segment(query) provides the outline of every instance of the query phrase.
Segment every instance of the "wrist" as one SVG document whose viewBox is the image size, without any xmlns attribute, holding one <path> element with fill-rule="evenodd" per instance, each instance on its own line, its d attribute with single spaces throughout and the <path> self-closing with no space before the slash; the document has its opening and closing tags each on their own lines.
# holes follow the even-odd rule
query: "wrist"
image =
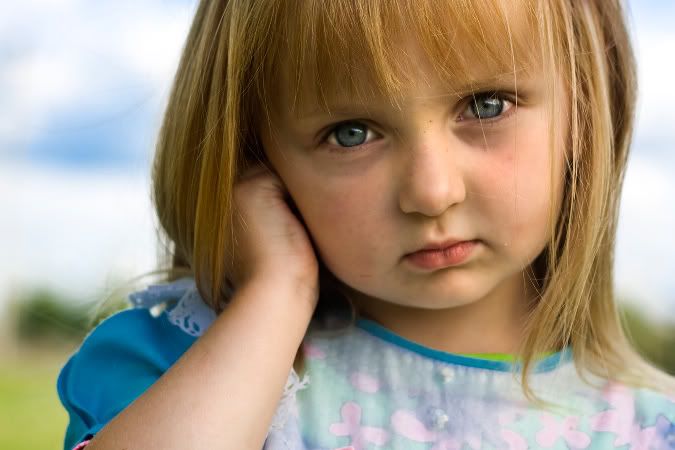
<svg viewBox="0 0 675 450">
<path fill-rule="evenodd" d="M 276 309 L 280 308 L 292 312 L 300 318 L 306 316 L 308 321 L 311 317 L 318 301 L 319 291 L 318 278 L 314 280 L 309 280 L 303 277 L 294 277 L 277 271 L 273 273 L 261 273 L 255 277 L 243 282 L 237 290 L 251 292 L 246 297 L 268 309 Z"/>
</svg>

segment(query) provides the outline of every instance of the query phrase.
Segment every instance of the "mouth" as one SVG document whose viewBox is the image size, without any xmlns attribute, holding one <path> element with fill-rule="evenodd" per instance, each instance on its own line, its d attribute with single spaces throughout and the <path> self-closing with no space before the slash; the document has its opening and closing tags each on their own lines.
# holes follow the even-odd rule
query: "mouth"
<svg viewBox="0 0 675 450">
<path fill-rule="evenodd" d="M 432 270 L 460 265 L 466 261 L 476 249 L 480 242 L 477 240 L 449 240 L 442 243 L 432 244 L 427 245 L 422 249 L 405 255 L 404 259 L 417 268 Z"/>
</svg>

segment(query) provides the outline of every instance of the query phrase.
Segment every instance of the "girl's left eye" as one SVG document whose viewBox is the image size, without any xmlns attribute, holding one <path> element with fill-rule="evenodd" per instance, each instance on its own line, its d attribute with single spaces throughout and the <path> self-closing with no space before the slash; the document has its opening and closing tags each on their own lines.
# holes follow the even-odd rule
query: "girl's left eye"
<svg viewBox="0 0 675 450">
<path fill-rule="evenodd" d="M 353 121 L 339 123 L 331 130 L 326 139 L 329 144 L 339 147 L 356 147 L 370 142 L 376 135 L 367 125 L 361 122 Z"/>
<path fill-rule="evenodd" d="M 512 107 L 514 103 L 504 97 L 506 96 L 498 92 L 475 93 L 470 99 L 468 104 L 460 116 L 458 120 L 465 120 L 469 119 L 486 120 L 494 119 L 502 115 Z"/>
</svg>

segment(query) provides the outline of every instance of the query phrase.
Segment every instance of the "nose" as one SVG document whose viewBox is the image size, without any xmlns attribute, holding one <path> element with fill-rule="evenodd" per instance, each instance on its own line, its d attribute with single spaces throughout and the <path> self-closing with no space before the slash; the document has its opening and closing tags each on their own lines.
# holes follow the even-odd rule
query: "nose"
<svg viewBox="0 0 675 450">
<path fill-rule="evenodd" d="M 427 129 L 423 136 L 410 144 L 409 151 L 405 151 L 403 175 L 399 196 L 399 207 L 405 213 L 419 213 L 432 218 L 440 215 L 453 205 L 460 203 L 466 198 L 465 176 L 456 152 L 452 152 L 450 139 L 447 133 L 440 130 L 433 132 Z"/>
</svg>

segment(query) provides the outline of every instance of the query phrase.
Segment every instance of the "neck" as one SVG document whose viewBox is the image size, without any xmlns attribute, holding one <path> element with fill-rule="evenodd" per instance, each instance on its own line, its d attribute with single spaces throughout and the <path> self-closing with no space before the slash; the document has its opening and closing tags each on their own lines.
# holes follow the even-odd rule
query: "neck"
<svg viewBox="0 0 675 450">
<path fill-rule="evenodd" d="M 522 332 L 528 309 L 528 300 L 535 297 L 520 273 L 506 280 L 485 297 L 465 305 L 444 309 L 426 309 L 404 306 L 354 293 L 350 295 L 360 317 L 372 320 L 405 338 L 430 348 L 451 353 L 516 353 L 521 342 Z"/>
</svg>

